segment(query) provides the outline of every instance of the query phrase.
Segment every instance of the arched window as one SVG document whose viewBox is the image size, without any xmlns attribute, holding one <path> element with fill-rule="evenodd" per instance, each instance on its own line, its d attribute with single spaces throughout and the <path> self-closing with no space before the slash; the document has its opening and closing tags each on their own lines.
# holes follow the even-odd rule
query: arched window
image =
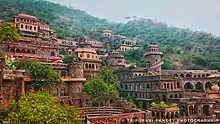
<svg viewBox="0 0 220 124">
<path fill-rule="evenodd" d="M 90 54 L 87 54 L 87 58 L 90 58 Z"/>
<path fill-rule="evenodd" d="M 184 78 L 184 74 L 180 74 L 180 77 Z"/>
<path fill-rule="evenodd" d="M 201 82 L 197 82 L 195 86 L 196 90 L 198 90 L 203 91 L 204 89 L 203 88 L 203 84 Z"/>
<path fill-rule="evenodd" d="M 193 89 L 193 84 L 189 82 L 188 82 L 184 85 L 184 89 Z"/>
<path fill-rule="evenodd" d="M 31 51 L 29 50 L 27 50 L 27 53 L 31 53 Z"/>
<path fill-rule="evenodd" d="M 170 98 L 173 98 L 173 95 L 171 93 Z"/>
<path fill-rule="evenodd" d="M 67 92 L 66 88 L 63 87 L 61 90 L 61 96 L 67 96 Z"/>
<path fill-rule="evenodd" d="M 92 69 L 96 68 L 95 67 L 93 63 L 92 65 Z"/>
<path fill-rule="evenodd" d="M 187 72 L 186 77 L 190 77 L 190 73 L 189 75 Z"/>
<path fill-rule="evenodd" d="M 87 70 L 88 68 L 88 64 L 86 62 L 85 67 Z"/>
</svg>

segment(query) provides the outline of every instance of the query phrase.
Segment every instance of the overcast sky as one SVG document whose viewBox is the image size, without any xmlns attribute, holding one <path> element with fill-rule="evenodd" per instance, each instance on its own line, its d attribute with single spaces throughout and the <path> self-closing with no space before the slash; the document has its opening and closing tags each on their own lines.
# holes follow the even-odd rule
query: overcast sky
<svg viewBox="0 0 220 124">
<path fill-rule="evenodd" d="M 134 16 L 148 18 L 155 20 L 164 22 L 170 25 L 182 28 L 189 28 L 195 30 L 200 30 L 213 33 L 220 36 L 220 0 L 48 0 L 51 1 L 58 2 L 62 4 L 86 11 L 88 13 L 91 15 L 107 19 L 111 21 L 125 21 L 125 16 Z"/>
</svg>

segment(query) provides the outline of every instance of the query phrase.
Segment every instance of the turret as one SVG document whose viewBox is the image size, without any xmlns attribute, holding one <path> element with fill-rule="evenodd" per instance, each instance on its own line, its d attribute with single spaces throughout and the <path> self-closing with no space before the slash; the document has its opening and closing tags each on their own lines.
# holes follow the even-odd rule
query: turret
<svg viewBox="0 0 220 124">
<path fill-rule="evenodd" d="M 149 51 L 145 52 L 144 56 L 146 60 L 146 66 L 148 70 L 149 73 L 156 75 L 156 74 L 159 75 L 161 74 L 161 70 L 163 63 L 162 59 L 161 58 L 161 57 L 163 53 L 159 51 L 159 46 L 157 45 L 150 45 L 148 46 L 148 50 Z"/>
<path fill-rule="evenodd" d="M 109 52 L 111 48 L 111 41 L 112 31 L 110 30 L 104 30 L 103 33 L 103 38 L 105 39 L 103 39 L 105 50 L 106 48 L 106 52 Z"/>
<path fill-rule="evenodd" d="M 106 38 L 110 38 L 112 34 L 112 31 L 110 30 L 104 30 L 103 33 L 103 37 Z"/>
<path fill-rule="evenodd" d="M 113 50 L 109 52 L 107 58 L 106 57 L 107 63 L 108 65 L 112 66 L 117 69 L 120 68 L 124 68 L 126 64 L 125 65 L 125 60 L 123 54 L 120 53 L 120 51 Z"/>
</svg>

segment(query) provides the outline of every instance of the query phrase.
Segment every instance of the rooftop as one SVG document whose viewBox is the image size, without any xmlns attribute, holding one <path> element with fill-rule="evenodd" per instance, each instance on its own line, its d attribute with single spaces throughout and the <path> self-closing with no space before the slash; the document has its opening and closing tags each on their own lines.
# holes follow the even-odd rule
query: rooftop
<svg viewBox="0 0 220 124">
<path fill-rule="evenodd" d="M 18 15 L 14 17 L 27 18 L 32 19 L 38 21 L 39 21 L 37 17 L 25 14 L 21 13 L 22 14 L 18 14 Z"/>
</svg>

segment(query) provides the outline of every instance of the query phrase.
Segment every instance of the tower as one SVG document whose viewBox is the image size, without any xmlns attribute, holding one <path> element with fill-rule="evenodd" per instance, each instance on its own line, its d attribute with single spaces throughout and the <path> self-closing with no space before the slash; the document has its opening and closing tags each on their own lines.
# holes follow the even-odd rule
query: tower
<svg viewBox="0 0 220 124">
<path fill-rule="evenodd" d="M 111 41 L 112 31 L 110 30 L 104 30 L 103 33 L 104 43 L 105 45 L 104 46 L 107 51 L 105 52 L 109 52 L 111 48 Z"/>
<path fill-rule="evenodd" d="M 161 57 L 163 53 L 159 51 L 159 49 L 158 45 L 150 45 L 148 46 L 148 50 L 149 51 L 145 52 L 144 56 L 146 60 L 146 66 L 148 70 L 148 72 L 154 75 L 160 75 L 161 73 L 161 68 L 163 64 L 163 62 L 161 58 Z"/>
</svg>

